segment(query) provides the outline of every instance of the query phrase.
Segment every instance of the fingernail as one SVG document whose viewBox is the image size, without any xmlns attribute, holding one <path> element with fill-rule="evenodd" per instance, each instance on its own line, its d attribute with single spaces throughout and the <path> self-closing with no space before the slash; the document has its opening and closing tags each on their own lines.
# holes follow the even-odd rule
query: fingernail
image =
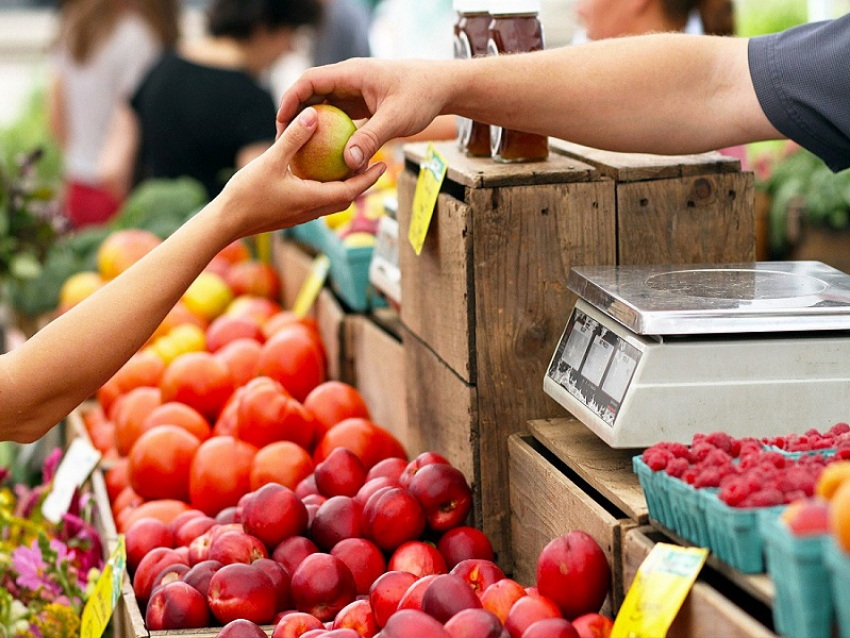
<svg viewBox="0 0 850 638">
<path fill-rule="evenodd" d="M 354 161 L 358 167 L 362 165 L 364 157 L 361 149 L 356 146 L 352 146 L 349 151 L 351 157 Z"/>
<path fill-rule="evenodd" d="M 310 106 L 302 111 L 298 118 L 298 120 L 302 125 L 307 126 L 311 126 L 315 123 L 317 119 L 317 115 L 315 109 Z"/>
</svg>

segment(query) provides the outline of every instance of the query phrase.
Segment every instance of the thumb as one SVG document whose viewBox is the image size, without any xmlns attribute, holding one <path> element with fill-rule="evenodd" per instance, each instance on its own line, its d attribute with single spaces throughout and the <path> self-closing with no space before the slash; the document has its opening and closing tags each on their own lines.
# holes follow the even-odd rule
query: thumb
<svg viewBox="0 0 850 638">
<path fill-rule="evenodd" d="M 364 166 L 371 157 L 375 155 L 384 144 L 398 135 L 390 123 L 392 119 L 376 114 L 353 133 L 346 146 L 344 153 L 345 161 L 350 168 L 356 170 Z"/>
<path fill-rule="evenodd" d="M 303 110 L 297 117 L 291 121 L 275 143 L 275 146 L 279 148 L 279 153 L 281 156 L 281 160 L 288 164 L 294 155 L 310 138 L 316 129 L 318 117 L 315 108 L 309 107 Z"/>
</svg>

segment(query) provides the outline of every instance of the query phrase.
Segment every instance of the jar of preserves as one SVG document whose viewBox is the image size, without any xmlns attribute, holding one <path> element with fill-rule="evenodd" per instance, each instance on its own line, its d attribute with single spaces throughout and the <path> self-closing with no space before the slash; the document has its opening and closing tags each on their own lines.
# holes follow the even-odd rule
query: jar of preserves
<svg viewBox="0 0 850 638">
<path fill-rule="evenodd" d="M 489 30 L 491 15 L 488 9 L 490 2 L 486 0 L 454 0 L 454 7 L 457 14 L 457 20 L 455 24 L 455 59 L 467 59 L 488 54 Z M 490 156 L 490 125 L 465 118 L 458 117 L 458 144 L 461 151 L 471 156 Z"/>
<path fill-rule="evenodd" d="M 491 0 L 490 11 L 492 18 L 488 30 L 488 55 L 494 55 L 538 51 L 544 48 L 543 30 L 539 18 L 540 0 Z M 548 137 L 541 135 L 491 126 L 491 155 L 494 160 L 501 162 L 521 162 L 545 160 L 548 156 Z"/>
</svg>

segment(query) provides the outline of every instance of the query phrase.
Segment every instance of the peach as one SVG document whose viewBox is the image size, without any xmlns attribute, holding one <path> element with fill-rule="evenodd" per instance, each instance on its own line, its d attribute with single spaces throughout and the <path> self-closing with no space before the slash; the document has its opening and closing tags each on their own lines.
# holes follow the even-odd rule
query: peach
<svg viewBox="0 0 850 638">
<path fill-rule="evenodd" d="M 497 616 L 490 612 L 483 609 L 467 609 L 459 612 L 446 622 L 444 628 L 453 638 L 509 638 L 509 634 Z M 554 634 L 551 638 L 555 638 Z"/>
<path fill-rule="evenodd" d="M 228 532 L 212 540 L 209 551 L 209 559 L 218 561 L 225 565 L 236 563 L 250 564 L 260 558 L 267 558 L 268 554 L 263 542 L 251 535 L 243 532 Z"/>
<path fill-rule="evenodd" d="M 437 547 L 445 559 L 447 565 L 450 570 L 461 561 L 467 559 L 482 559 L 493 561 L 494 557 L 493 547 L 488 537 L 481 531 L 475 528 L 467 526 L 461 526 L 449 530 L 438 540 Z"/>
<path fill-rule="evenodd" d="M 272 554 L 272 559 L 282 564 L 287 570 L 292 575 L 303 560 L 311 554 L 319 552 L 319 549 L 313 541 L 303 536 L 293 536 L 285 540 L 275 547 Z"/>
<path fill-rule="evenodd" d="M 417 581 L 417 577 L 409 572 L 388 571 L 375 580 L 369 592 L 369 601 L 372 608 L 375 620 L 379 627 L 384 627 L 389 619 L 396 611 L 401 600 L 411 585 Z"/>
<path fill-rule="evenodd" d="M 411 494 L 418 499 L 424 510 L 428 527 L 437 532 L 444 532 L 463 523 L 471 509 L 472 499 L 471 490 L 462 472 L 453 466 L 439 463 L 432 463 L 421 468 L 413 475 L 408 488 Z"/>
<path fill-rule="evenodd" d="M 346 606 L 337 614 L 333 622 L 333 629 L 341 629 L 346 628 L 353 629 L 359 638 L 371 638 L 377 634 L 379 629 L 375 620 L 369 601 L 364 599 L 354 601 Z"/>
<path fill-rule="evenodd" d="M 283 615 L 276 625 L 272 634 L 272 638 L 300 638 L 307 632 L 311 630 L 320 630 L 324 631 L 324 624 L 315 617 L 309 614 L 301 612 L 294 612 Z"/>
<path fill-rule="evenodd" d="M 207 627 L 210 623 L 210 618 L 206 600 L 197 590 L 183 582 L 175 581 L 159 587 L 153 594 L 146 610 L 145 619 L 146 628 L 151 631 L 173 629 L 187 629 Z"/>
<path fill-rule="evenodd" d="M 398 609 L 413 609 L 422 611 L 422 598 L 426 589 L 430 584 L 438 575 L 432 574 L 420 578 L 411 585 L 404 594 L 398 604 Z"/>
<path fill-rule="evenodd" d="M 580 638 L 579 634 L 570 622 L 562 618 L 551 618 L 537 621 L 531 624 L 522 634 L 522 638 Z"/>
<path fill-rule="evenodd" d="M 405 459 L 392 457 L 385 459 L 377 463 L 367 472 L 366 481 L 381 477 L 385 477 L 393 480 L 398 481 L 409 464 Z"/>
<path fill-rule="evenodd" d="M 539 594 L 529 594 L 516 601 L 512 607 L 505 622 L 505 626 L 510 634 L 511 638 L 521 638 L 526 629 L 536 622 L 549 618 L 558 618 L 562 617 L 557 605 L 550 599 Z"/>
<path fill-rule="evenodd" d="M 451 638 L 451 634 L 445 630 L 440 622 L 422 611 L 406 609 L 398 612 L 391 617 L 381 633 L 381 638 Z"/>
<path fill-rule="evenodd" d="M 306 507 L 291 489 L 276 483 L 268 483 L 247 496 L 242 507 L 242 524 L 246 532 L 257 537 L 269 548 L 274 548 L 287 538 L 303 534 L 307 530 L 308 517 Z"/>
<path fill-rule="evenodd" d="M 216 638 L 267 638 L 265 631 L 257 624 L 245 619 L 236 619 L 226 624 L 217 634 Z"/>
<path fill-rule="evenodd" d="M 538 557 L 536 577 L 538 590 L 541 595 L 546 596 L 556 603 L 565 619 L 571 620 L 581 615 L 599 611 L 609 591 L 611 580 L 610 568 L 604 552 L 592 536 L 582 531 L 574 531 L 549 541 Z"/>
<path fill-rule="evenodd" d="M 579 638 L 610 638 L 613 627 L 613 621 L 605 616 L 598 613 L 589 613 L 578 617 L 572 621 L 573 628 L 577 631 Z"/>
<path fill-rule="evenodd" d="M 198 590 L 204 597 L 206 601 L 208 593 L 210 582 L 214 573 L 223 566 L 218 561 L 206 560 L 198 563 L 194 565 L 186 572 L 182 575 L 181 580 Z"/>
<path fill-rule="evenodd" d="M 358 595 L 367 595 L 371 586 L 378 577 L 386 571 L 386 562 L 380 549 L 369 540 L 361 538 L 349 538 L 338 541 L 329 552 L 347 565 L 355 579 L 356 591 Z"/>
<path fill-rule="evenodd" d="M 328 551 L 334 547 L 339 541 L 350 538 L 359 538 L 361 534 L 361 524 L 362 506 L 349 497 L 340 495 L 332 497 L 320 505 L 310 527 L 310 533 L 313 540 L 321 549 Z"/>
<path fill-rule="evenodd" d="M 506 621 L 510 610 L 514 603 L 527 594 L 526 590 L 520 584 L 510 578 L 505 578 L 488 586 L 482 593 L 480 597 L 482 602 L 483 608 L 494 613 L 504 625 Z"/>
<path fill-rule="evenodd" d="M 482 559 L 466 559 L 457 564 L 450 573 L 461 576 L 469 585 L 477 595 L 481 596 L 486 589 L 491 585 L 505 578 L 503 571 L 493 561 Z"/>
<path fill-rule="evenodd" d="M 422 610 L 442 623 L 446 622 L 457 613 L 465 609 L 482 608 L 480 600 L 462 577 L 450 574 L 438 575 L 426 589 L 422 598 Z"/>
<path fill-rule="evenodd" d="M 315 467 L 315 479 L 318 490 L 323 495 L 328 497 L 341 495 L 353 497 L 364 484 L 367 470 L 360 458 L 348 449 L 340 447 L 335 449 L 321 462 Z"/>
<path fill-rule="evenodd" d="M 259 568 L 269 577 L 274 585 L 277 594 L 276 611 L 283 611 L 293 609 L 294 603 L 291 592 L 291 576 L 281 564 L 271 559 L 265 558 L 253 561 L 252 566 Z"/>
<path fill-rule="evenodd" d="M 400 487 L 386 487 L 380 489 L 369 498 L 364 506 L 361 523 L 363 536 L 371 540 L 384 551 L 393 551 L 405 542 L 418 539 L 424 531 L 426 522 L 424 511 L 418 500 L 406 490 Z"/>
<path fill-rule="evenodd" d="M 151 595 L 154 581 L 163 569 L 173 564 L 180 563 L 189 564 L 175 550 L 168 548 L 155 548 L 145 555 L 139 563 L 133 579 L 134 592 L 142 605 L 146 604 Z"/>
<path fill-rule="evenodd" d="M 308 556 L 303 560 L 292 576 L 291 587 L 297 610 L 312 614 L 321 621 L 331 620 L 340 610 L 356 598 L 356 586 L 354 578 L 347 566 L 338 558 L 329 554 L 316 553 Z"/>
<path fill-rule="evenodd" d="M 239 562 L 221 567 L 212 577 L 207 598 L 211 612 L 219 622 L 225 624 L 242 617 L 257 624 L 266 624 L 271 622 L 275 615 L 277 595 L 273 581 L 259 568 Z"/>
<path fill-rule="evenodd" d="M 209 516 L 204 515 L 191 518 L 179 527 L 175 535 L 175 544 L 178 546 L 189 546 L 192 541 L 209 530 L 217 521 Z"/>
<path fill-rule="evenodd" d="M 402 487 L 407 488 L 415 474 L 421 469 L 426 466 L 434 463 L 441 464 L 450 465 L 449 461 L 441 455 L 435 452 L 428 451 L 420 454 L 407 464 L 405 468 L 399 477 L 399 481 Z"/>
<path fill-rule="evenodd" d="M 409 541 L 398 547 L 393 553 L 388 563 L 388 569 L 398 571 L 406 571 L 412 573 L 420 578 L 427 575 L 446 574 L 448 570 L 443 556 L 434 545 L 419 541 Z"/>
<path fill-rule="evenodd" d="M 385 476 L 380 476 L 366 481 L 362 487 L 358 491 L 354 498 L 362 506 L 367 502 L 370 496 L 383 487 L 400 487 L 398 480 Z"/>
</svg>

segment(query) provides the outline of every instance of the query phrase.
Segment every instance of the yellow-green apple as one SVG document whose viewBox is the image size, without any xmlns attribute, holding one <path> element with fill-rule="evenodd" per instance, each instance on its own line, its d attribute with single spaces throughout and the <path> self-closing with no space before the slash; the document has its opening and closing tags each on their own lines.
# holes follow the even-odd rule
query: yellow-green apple
<svg viewBox="0 0 850 638">
<path fill-rule="evenodd" d="M 316 130 L 312 136 L 295 154 L 290 164 L 291 171 L 298 177 L 322 182 L 342 180 L 350 176 L 351 170 L 346 164 L 343 155 L 344 148 L 348 140 L 355 131 L 356 127 L 349 116 L 342 110 L 331 105 L 314 105 L 318 118 Z"/>
</svg>

